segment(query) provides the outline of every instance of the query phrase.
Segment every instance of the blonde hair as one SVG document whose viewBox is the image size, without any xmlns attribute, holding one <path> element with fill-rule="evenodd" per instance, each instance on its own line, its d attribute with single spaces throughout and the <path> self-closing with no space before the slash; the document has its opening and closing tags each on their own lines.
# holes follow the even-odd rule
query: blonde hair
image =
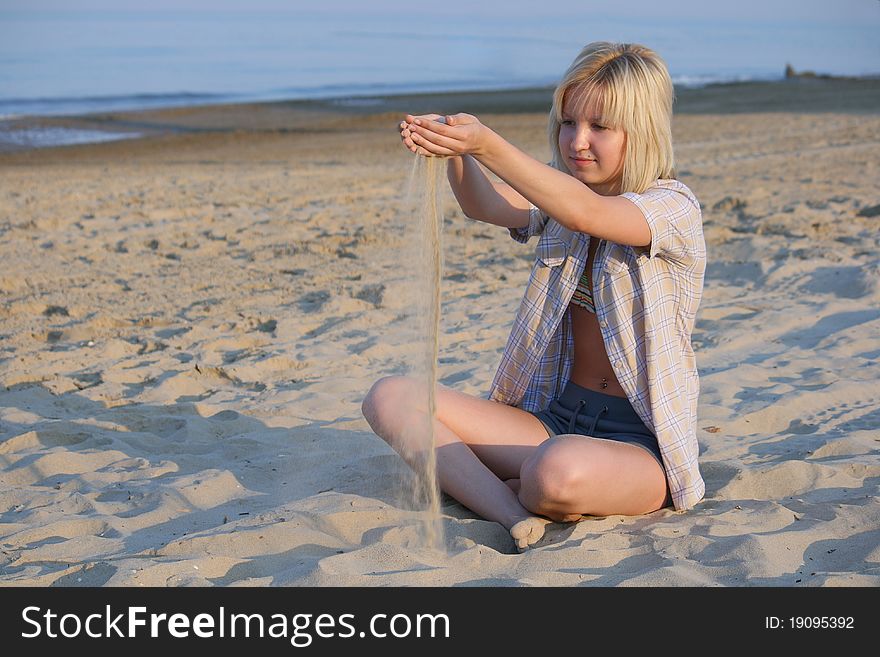
<svg viewBox="0 0 880 657">
<path fill-rule="evenodd" d="M 625 151 L 620 192 L 644 192 L 657 178 L 675 178 L 671 129 L 672 107 L 674 95 L 673 86 L 665 63 L 654 51 L 641 45 L 594 42 L 585 46 L 568 69 L 554 92 L 548 130 L 552 159 L 551 166 L 568 173 L 558 142 L 564 102 L 566 98 L 580 110 L 585 110 L 588 103 L 595 103 L 604 125 L 622 129 L 626 135 Z"/>
</svg>

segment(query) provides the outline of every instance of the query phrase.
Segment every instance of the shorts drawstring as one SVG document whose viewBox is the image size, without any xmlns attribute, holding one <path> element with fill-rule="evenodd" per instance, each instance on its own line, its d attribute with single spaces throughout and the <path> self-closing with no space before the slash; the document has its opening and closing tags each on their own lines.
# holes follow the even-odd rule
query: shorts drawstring
<svg viewBox="0 0 880 657">
<path fill-rule="evenodd" d="M 571 417 L 568 429 L 568 433 L 575 433 L 576 424 L 578 417 L 586 404 L 587 404 L 587 400 L 582 399 L 578 403 L 577 407 Z M 604 406 L 595 416 L 587 433 L 592 436 L 595 432 L 599 419 L 603 415 L 607 414 L 609 410 L 607 406 Z"/>
<path fill-rule="evenodd" d="M 569 425 L 568 429 L 568 433 L 573 433 L 576 427 L 576 423 L 578 416 L 585 405 L 586 405 L 587 401 L 582 399 L 578 403 L 577 407 L 573 413 Z"/>
<path fill-rule="evenodd" d="M 608 413 L 609 410 L 607 406 L 603 406 L 602 410 L 597 413 L 592 422 L 589 431 L 589 435 L 594 436 L 598 421 L 601 416 Z"/>
</svg>

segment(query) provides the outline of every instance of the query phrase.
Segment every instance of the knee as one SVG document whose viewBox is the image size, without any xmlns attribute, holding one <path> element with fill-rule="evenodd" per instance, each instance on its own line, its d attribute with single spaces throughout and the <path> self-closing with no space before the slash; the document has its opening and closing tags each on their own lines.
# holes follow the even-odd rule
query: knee
<svg viewBox="0 0 880 657">
<path fill-rule="evenodd" d="M 362 414 L 374 431 L 380 436 L 384 435 L 383 428 L 395 411 L 399 412 L 402 400 L 411 385 L 409 378 L 402 376 L 389 376 L 378 380 L 372 386 L 365 397 L 361 406 Z"/>
<path fill-rule="evenodd" d="M 530 457 L 524 462 L 521 471 L 519 498 L 522 504 L 530 511 L 558 520 L 570 520 L 572 515 L 576 516 L 580 515 L 575 508 L 579 490 L 588 474 L 583 463 L 576 458 L 569 439 L 563 438 L 554 438 L 547 441 Z"/>
</svg>

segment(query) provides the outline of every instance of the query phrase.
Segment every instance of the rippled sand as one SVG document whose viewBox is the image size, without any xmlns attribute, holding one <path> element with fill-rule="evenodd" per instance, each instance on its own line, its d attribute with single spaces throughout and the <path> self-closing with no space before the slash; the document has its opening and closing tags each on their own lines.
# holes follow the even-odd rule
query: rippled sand
<svg viewBox="0 0 880 657">
<path fill-rule="evenodd" d="M 709 258 L 705 295 L 694 337 L 702 379 L 699 432 L 707 498 L 688 513 L 665 510 L 643 517 L 588 518 L 574 525 L 551 525 L 544 547 L 518 555 L 506 531 L 443 497 L 446 552 L 422 546 L 420 510 L 404 496 L 409 472 L 360 416 L 360 401 L 376 377 L 406 371 L 423 347 L 412 316 L 413 224 L 401 201 L 411 161 L 394 134 L 401 112 L 475 107 L 485 122 L 538 159 L 548 159 L 540 94 L 447 96 L 394 101 L 380 113 L 304 104 L 177 110 L 102 118 L 153 135 L 141 140 L 0 154 L 0 584 L 7 585 L 658 585 L 880 586 L 880 292 L 878 288 L 880 195 L 880 119 L 876 84 L 833 93 L 816 83 L 816 102 L 787 101 L 791 86 L 721 87 L 685 95 L 674 126 L 680 175 L 702 201 Z M 527 278 L 533 247 L 516 244 L 503 229 L 464 220 L 448 191 L 439 380 L 467 393 L 486 394 Z"/>
</svg>

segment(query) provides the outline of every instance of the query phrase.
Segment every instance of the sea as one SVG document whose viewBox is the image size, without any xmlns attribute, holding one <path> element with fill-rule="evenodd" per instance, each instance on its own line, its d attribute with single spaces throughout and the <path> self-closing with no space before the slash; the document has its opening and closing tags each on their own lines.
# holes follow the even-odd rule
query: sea
<svg viewBox="0 0 880 657">
<path fill-rule="evenodd" d="M 584 44 L 598 40 L 636 42 L 651 46 L 663 56 L 677 85 L 692 86 L 738 81 L 782 79 L 786 66 L 828 75 L 862 76 L 880 73 L 880 3 L 875 0 L 841 0 L 837 3 L 741 0 L 733 7 L 690 1 L 658 3 L 636 0 L 625 3 L 492 1 L 426 3 L 271 0 L 244 2 L 190 0 L 141 2 L 0 0 L 0 144 L 30 148 L 132 137 L 138 134 L 27 124 L 26 118 L 69 116 L 103 112 L 224 103 L 306 99 L 342 99 L 369 104 L 371 98 L 417 92 L 491 90 L 544 87 L 555 83 Z"/>
</svg>

